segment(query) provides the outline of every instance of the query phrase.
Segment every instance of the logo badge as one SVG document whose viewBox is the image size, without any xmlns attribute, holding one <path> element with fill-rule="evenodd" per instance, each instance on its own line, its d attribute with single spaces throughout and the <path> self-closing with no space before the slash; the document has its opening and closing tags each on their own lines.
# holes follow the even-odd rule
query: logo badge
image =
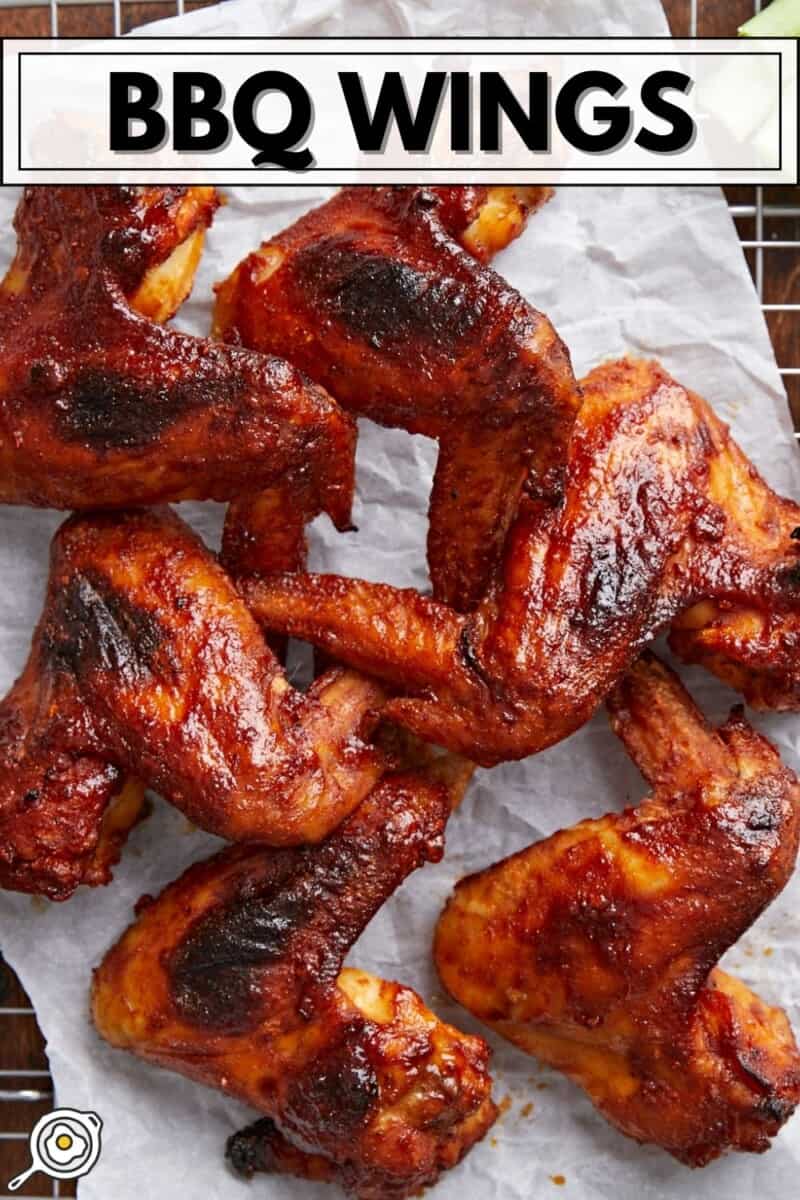
<svg viewBox="0 0 800 1200">
<path fill-rule="evenodd" d="M 8 1191 L 15 1191 L 36 1172 L 41 1172 L 52 1179 L 65 1180 L 83 1177 L 91 1171 L 100 1156 L 102 1121 L 95 1112 L 84 1112 L 68 1108 L 59 1108 L 41 1117 L 28 1139 L 32 1165 L 8 1183 Z"/>
</svg>

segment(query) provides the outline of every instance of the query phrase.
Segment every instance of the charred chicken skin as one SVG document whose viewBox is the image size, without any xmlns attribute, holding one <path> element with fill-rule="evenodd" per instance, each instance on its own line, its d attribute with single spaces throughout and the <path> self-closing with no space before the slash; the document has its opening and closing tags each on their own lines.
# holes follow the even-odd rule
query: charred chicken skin
<svg viewBox="0 0 800 1200">
<path fill-rule="evenodd" d="M 671 671 L 647 657 L 621 682 L 610 698 L 611 723 L 654 791 L 638 808 L 579 823 L 459 883 L 439 922 L 434 954 L 443 983 L 452 996 L 504 1037 L 576 1081 L 615 1127 L 641 1142 L 657 1144 L 688 1165 L 701 1166 L 728 1150 L 764 1151 L 800 1101 L 800 1057 L 786 1016 L 715 965 L 781 890 L 792 872 L 797 851 L 800 786 L 769 743 L 735 713 L 718 732 L 708 726 Z"/>
<path fill-rule="evenodd" d="M 361 1200 L 395 1200 L 416 1194 L 462 1157 L 495 1120 L 486 1044 L 440 1021 L 411 989 L 341 965 L 349 948 L 378 909 L 412 870 L 442 855 L 444 826 L 461 789 L 461 771 L 442 760 L 432 766 L 388 774 L 349 818 L 324 843 L 310 848 L 273 850 L 249 846 L 234 847 L 190 869 L 155 900 L 142 904 L 137 919 L 95 972 L 92 1005 L 95 1027 L 113 1045 L 239 1098 L 266 1116 L 229 1140 L 228 1157 L 239 1172 L 282 1171 L 316 1180 L 337 1181 Z"/>
<path fill-rule="evenodd" d="M 355 808 L 387 768 L 386 755 L 361 739 L 372 731 L 384 695 L 380 686 L 347 670 L 330 670 L 304 695 L 292 688 L 231 580 L 188 527 L 168 510 L 130 511 L 68 519 L 54 539 L 46 604 L 24 673 L 0 707 L 0 884 L 64 899 L 79 883 L 106 883 L 113 850 L 124 837 L 126 812 L 132 820 L 135 785 L 123 786 L 123 773 L 141 779 L 183 810 L 198 825 L 230 840 L 252 840 L 282 845 L 319 841 Z M 120 792 L 125 800 L 113 805 L 104 831 L 104 814 Z"/>
<path fill-rule="evenodd" d="M 219 288 L 214 332 L 228 340 L 285 357 L 327 389 L 346 409 L 385 424 L 439 439 L 439 459 L 430 506 L 429 563 L 435 596 L 461 611 L 477 604 L 499 556 L 524 483 L 532 470 L 541 490 L 557 491 L 579 398 L 567 351 L 549 322 L 485 264 L 523 229 L 527 215 L 551 195 L 541 187 L 348 187 L 251 254 Z M 302 520 L 298 518 L 295 535 L 302 540 Z"/>
<path fill-rule="evenodd" d="M 211 187 L 33 187 L 25 192 L 14 219 L 19 242 L 16 257 L 0 288 L 0 502 L 75 509 L 119 507 L 191 498 L 225 500 L 271 485 L 288 473 L 301 475 L 313 493 L 316 509 L 324 508 L 341 528 L 349 521 L 355 436 L 353 421 L 316 385 L 282 360 L 191 336 L 159 324 L 172 316 L 189 292 L 207 229 L 218 202 Z"/>
<path fill-rule="evenodd" d="M 406 693 L 388 703 L 385 715 L 424 737 L 487 765 L 531 754 L 566 737 L 584 722 L 649 641 L 672 621 L 672 646 L 685 659 L 699 661 L 736 686 L 753 705 L 779 709 L 800 708 L 800 506 L 773 493 L 730 437 L 729 431 L 700 397 L 686 390 L 654 362 L 626 360 L 597 367 L 583 382 L 584 402 L 571 440 L 563 502 L 555 507 L 531 498 L 524 501 L 506 542 L 502 572 L 476 612 L 467 616 L 413 591 L 332 576 L 292 574 L 248 581 L 245 592 L 253 612 L 269 629 L 305 638 L 351 665 L 392 682 Z"/>
</svg>

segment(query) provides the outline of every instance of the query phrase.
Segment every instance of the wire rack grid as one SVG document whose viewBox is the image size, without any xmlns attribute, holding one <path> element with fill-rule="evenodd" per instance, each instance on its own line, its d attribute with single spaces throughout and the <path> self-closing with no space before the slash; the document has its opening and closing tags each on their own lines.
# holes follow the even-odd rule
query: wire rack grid
<svg viewBox="0 0 800 1200">
<path fill-rule="evenodd" d="M 17 1069 L 5 1068 L 0 1070 L 0 1105 L 4 1109 L 8 1105 L 40 1105 L 53 1099 L 52 1083 L 47 1069 Z M 14 1017 L 35 1021 L 35 1009 L 27 1006 L 0 1006 L 0 1021 Z M 50 1194 L 37 1197 L 26 1197 L 26 1200 L 52 1200 L 68 1194 L 74 1195 L 72 1188 L 62 1190 L 59 1180 L 52 1180 Z M 112 0 L 113 22 L 113 34 L 116 38 L 123 33 L 122 10 L 122 0 Z M 56 37 L 59 32 L 59 9 L 58 0 L 44 0 L 49 7 L 51 36 Z M 0 1129 L 0 1142 L 17 1141 L 26 1142 L 31 1131 L 8 1130 Z M 175 0 L 176 15 L 183 15 L 185 0 Z M 12 1193 L 3 1193 L 0 1200 L 16 1200 Z M 2 1117 L 0 1108 L 0 1124 L 3 1124 Z"/>
<path fill-rule="evenodd" d="M 786 205 L 772 204 L 765 201 L 764 188 L 758 186 L 749 190 L 753 191 L 752 201 L 729 203 L 729 210 L 734 220 L 752 226 L 753 236 L 740 234 L 741 245 L 747 254 L 763 313 L 800 313 L 800 303 L 765 303 L 765 281 L 768 268 L 766 254 L 778 250 L 792 250 L 800 253 L 800 236 L 788 238 L 769 236 L 772 222 L 800 221 L 800 202 Z M 40 1105 L 53 1099 L 52 1085 L 47 1069 L 26 1070 L 0 1069 L 0 1105 Z M 20 1016 L 35 1021 L 34 1008 L 27 1006 L 0 1006 L 0 1019 Z M 123 31 L 122 8 L 123 0 L 111 0 L 114 36 L 120 36 Z M 49 7 L 51 35 L 57 37 L 59 28 L 59 0 L 42 0 Z M 699 0 L 689 0 L 689 36 L 697 36 Z M 800 362 L 779 364 L 781 374 L 787 382 L 790 377 L 800 377 Z M 0 1141 L 27 1141 L 29 1132 L 0 1130 Z M 26 1197 L 26 1200 L 49 1200 L 66 1195 L 58 1181 L 54 1179 L 49 1196 Z M 185 0 L 175 0 L 176 15 L 183 15 Z M 10 1193 L 3 1193 L 0 1200 L 16 1200 Z M 754 12 L 761 11 L 761 0 L 755 0 Z M 800 428 L 794 435 L 800 440 Z"/>
</svg>

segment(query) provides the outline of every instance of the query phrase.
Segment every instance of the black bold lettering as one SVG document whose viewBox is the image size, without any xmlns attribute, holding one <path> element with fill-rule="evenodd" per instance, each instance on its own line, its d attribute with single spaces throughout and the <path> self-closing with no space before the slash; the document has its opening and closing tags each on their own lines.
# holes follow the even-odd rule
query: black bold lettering
<svg viewBox="0 0 800 1200">
<path fill-rule="evenodd" d="M 528 78 L 528 111 L 522 107 L 506 81 L 498 72 L 487 72 L 480 75 L 480 147 L 482 151 L 497 152 L 502 149 L 501 113 L 507 117 L 523 141 L 527 149 L 533 152 L 546 152 L 549 147 L 548 111 L 549 105 L 549 78 L 546 72 L 530 72 Z"/>
<path fill-rule="evenodd" d="M 686 149 L 692 144 L 696 131 L 694 120 L 686 111 L 676 104 L 664 99 L 663 91 L 673 90 L 688 94 L 694 83 L 685 73 L 669 70 L 661 70 L 648 77 L 642 85 L 641 94 L 642 101 L 653 115 L 667 122 L 671 127 L 669 131 L 658 134 L 644 126 L 638 133 L 634 141 L 644 149 L 657 153 L 672 153 Z"/>
<path fill-rule="evenodd" d="M 156 111 L 161 99 L 161 90 L 154 77 L 146 73 L 130 71 L 124 72 L 111 71 L 110 75 L 109 116 L 109 143 L 111 151 L 122 152 L 155 150 L 161 145 L 167 135 L 167 125 L 162 115 Z M 131 132 L 131 123 L 134 119 L 144 123 L 145 129 L 139 133 Z M 139 92 L 136 96 L 131 95 L 134 90 Z"/>
<path fill-rule="evenodd" d="M 363 152 L 376 152 L 382 150 L 392 124 L 396 123 L 403 147 L 407 152 L 423 152 L 427 150 L 436 122 L 446 83 L 446 73 L 437 71 L 426 73 L 417 109 L 413 115 L 402 75 L 394 71 L 384 74 L 373 115 L 370 114 L 360 75 L 355 72 L 339 72 L 339 79 L 359 149 Z"/>
<path fill-rule="evenodd" d="M 223 89 L 219 80 L 213 75 L 203 72 L 175 72 L 173 79 L 173 147 L 178 152 L 216 150 L 225 145 L 229 131 L 229 121 L 219 109 L 223 101 Z M 194 123 L 200 121 L 207 127 L 203 132 L 194 132 Z"/>
<path fill-rule="evenodd" d="M 583 129 L 578 120 L 577 112 L 580 102 L 587 93 L 594 90 L 604 91 L 615 99 L 625 91 L 624 82 L 614 75 L 600 70 L 590 70 L 576 74 L 561 87 L 556 103 L 555 114 L 558 127 L 565 139 L 578 150 L 589 153 L 600 153 L 614 149 L 624 143 L 631 127 L 631 113 L 629 107 L 598 106 L 593 109 L 593 116 L 597 121 L 607 121 L 607 128 L 601 132 L 591 133 Z"/>
<path fill-rule="evenodd" d="M 451 150 L 455 152 L 467 152 L 471 150 L 472 137 L 471 78 L 468 72 L 459 71 L 451 73 L 450 84 L 450 98 Z"/>
<path fill-rule="evenodd" d="M 270 163 L 295 171 L 305 170 L 315 163 L 309 148 L 296 149 L 310 134 L 313 124 L 313 110 L 310 97 L 302 83 L 293 76 L 281 71 L 264 71 L 250 77 L 238 90 L 233 107 L 234 123 L 239 134 L 251 147 L 259 151 L 252 160 L 255 166 Z M 255 111 L 259 99 L 265 94 L 274 91 L 284 92 L 291 106 L 289 121 L 282 131 L 271 132 L 262 130 L 256 122 Z"/>
</svg>

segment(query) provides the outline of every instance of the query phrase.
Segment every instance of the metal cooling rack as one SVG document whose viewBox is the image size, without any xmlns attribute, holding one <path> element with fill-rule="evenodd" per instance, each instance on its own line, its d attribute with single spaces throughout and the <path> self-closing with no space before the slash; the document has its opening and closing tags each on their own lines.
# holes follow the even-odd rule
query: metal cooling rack
<svg viewBox="0 0 800 1200">
<path fill-rule="evenodd" d="M 108 4 L 110 1 L 113 11 L 113 36 L 120 36 L 122 32 L 122 0 L 61 0 L 67 3 L 79 3 L 77 2 Z M 40 6 L 50 7 L 50 26 L 51 36 L 56 37 L 59 31 L 58 26 L 59 18 L 58 11 L 59 7 L 58 0 L 36 0 Z M 175 0 L 176 15 L 183 15 L 185 0 Z"/>
<path fill-rule="evenodd" d="M 729 204 L 732 218 L 754 220 L 754 238 L 739 237 L 743 250 L 752 252 L 752 273 L 763 313 L 800 313 L 800 303 L 765 303 L 765 272 L 768 268 L 765 256 L 771 250 L 795 250 L 800 254 L 800 237 L 788 240 L 769 238 L 770 221 L 791 219 L 800 220 L 800 203 L 792 205 L 765 204 L 763 187 L 755 186 L 751 203 Z M 53 1093 L 48 1070 L 24 1070 L 0 1069 L 0 1103 L 35 1104 L 52 1100 Z M 0 1007 L 0 1018 L 23 1016 L 35 1021 L 33 1007 Z M 51 35 L 58 36 L 58 0 L 38 0 L 39 5 L 49 7 Z M 122 33 L 122 0 L 110 0 L 113 11 L 113 32 L 116 37 Z M 690 36 L 697 36 L 699 0 L 690 0 Z M 800 362 L 780 365 L 780 373 L 784 378 L 800 376 Z M 27 1141 L 28 1133 L 0 1130 L 0 1141 Z M 27 1200 L 50 1200 L 63 1196 L 58 1180 L 52 1182 L 52 1190 L 48 1196 L 28 1197 Z M 185 0 L 175 0 L 176 15 L 183 15 Z M 0 1200 L 18 1200 L 11 1193 L 2 1193 Z M 755 0 L 754 12 L 761 11 L 761 0 Z M 794 436 L 800 439 L 800 429 Z"/>
<path fill-rule="evenodd" d="M 46 1069 L 24 1070 L 0 1069 L 0 1104 L 39 1104 L 53 1099 L 53 1089 L 49 1073 Z M 8 1017 L 24 1017 L 35 1021 L 35 1010 L 31 1007 L 0 1006 L 0 1021 Z M 38 0 L 38 5 L 49 7 L 51 36 L 56 37 L 59 31 L 59 9 L 58 0 Z M 122 0 L 111 0 L 113 12 L 113 36 L 120 36 L 122 32 Z M 0 1130 L 0 1142 L 15 1141 L 26 1142 L 30 1132 Z M 62 1197 L 59 1180 L 52 1180 L 49 1196 L 28 1197 L 24 1200 L 51 1200 Z M 175 0 L 176 15 L 183 15 L 185 0 Z M 3 1193 L 0 1200 L 18 1200 L 12 1193 Z"/>
<path fill-rule="evenodd" d="M 753 276 L 762 312 L 800 312 L 800 304 L 764 304 L 765 262 L 765 251 L 779 249 L 793 249 L 800 252 L 800 239 L 784 240 L 767 238 L 767 224 L 770 220 L 783 219 L 800 219 L 800 204 L 781 206 L 765 204 L 763 186 L 754 186 L 754 203 L 729 205 L 729 210 L 733 218 L 755 218 L 755 235 L 752 240 L 740 237 L 740 243 L 745 251 L 750 250 L 754 252 Z M 700 0 L 690 0 L 690 37 L 696 37 L 698 32 L 698 12 Z M 780 375 L 785 378 L 800 375 L 800 364 L 779 365 Z M 762 0 L 754 0 L 754 13 L 761 12 Z M 800 440 L 800 430 L 795 430 L 795 438 Z"/>
</svg>

